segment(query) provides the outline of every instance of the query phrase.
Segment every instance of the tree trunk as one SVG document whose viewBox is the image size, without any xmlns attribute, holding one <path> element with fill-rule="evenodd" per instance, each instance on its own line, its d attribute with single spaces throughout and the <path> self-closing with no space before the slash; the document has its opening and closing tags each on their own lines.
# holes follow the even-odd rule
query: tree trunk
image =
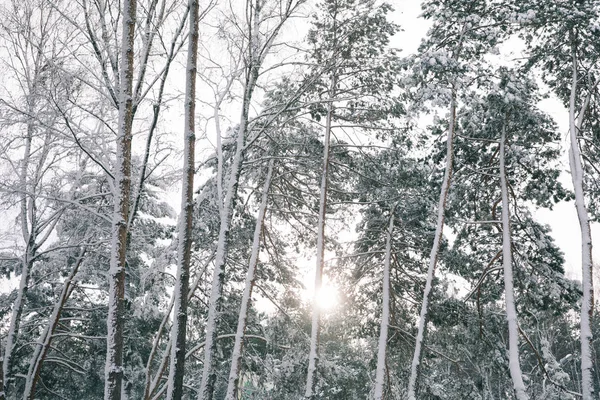
<svg viewBox="0 0 600 400">
<path fill-rule="evenodd" d="M 506 128 L 506 122 L 502 129 L 499 154 L 502 207 L 503 260 L 505 293 L 506 311 L 508 324 L 509 346 L 509 369 L 516 397 L 519 400 L 527 400 L 528 398 L 523 380 L 520 364 L 518 342 L 519 336 L 516 305 L 515 305 L 513 279 L 510 220 L 510 204 L 508 194 L 508 185 L 506 177 L 505 158 Z"/>
<path fill-rule="evenodd" d="M 122 49 L 120 71 L 119 124 L 116 148 L 116 161 L 114 170 L 115 184 L 111 253 L 109 275 L 109 299 L 107 321 L 107 351 L 105 369 L 105 377 L 104 396 L 105 400 L 121 400 L 121 395 L 123 376 L 123 335 L 124 327 L 127 229 L 127 222 L 129 218 L 131 169 L 132 113 L 133 100 L 132 95 L 136 0 L 124 0 L 122 15 Z"/>
<path fill-rule="evenodd" d="M 378 352 L 376 374 L 374 393 L 374 400 L 382 400 L 384 392 L 385 382 L 386 358 L 388 331 L 390 315 L 390 272 L 391 250 L 392 235 L 394 224 L 394 217 L 395 205 L 391 210 L 386 239 L 386 249 L 383 274 L 382 295 L 382 316 L 380 328 L 380 334 L 378 346 Z"/>
<path fill-rule="evenodd" d="M 248 309 L 250 304 L 252 291 L 255 279 L 255 272 L 258 261 L 262 229 L 268 201 L 268 196 L 273 170 L 273 158 L 269 163 L 266 179 L 263 187 L 262 198 L 254 232 L 252 252 L 250 258 L 240 310 L 232 355 L 232 361 L 225 400 L 236 400 L 238 397 L 237 390 L 241 366 L 243 340 L 247 323 Z"/>
<path fill-rule="evenodd" d="M 455 130 L 456 106 L 456 92 L 452 88 L 452 96 L 450 108 L 450 117 L 447 141 L 446 166 L 439 199 L 437 221 L 433 245 L 431 250 L 425 288 L 423 295 L 423 299 L 420 313 L 418 329 L 408 385 L 408 396 L 409 400 L 416 400 L 418 389 L 417 383 L 420 371 L 420 366 L 422 355 L 422 350 L 425 334 L 428 316 L 428 305 L 431 293 L 433 280 L 443 233 L 446 204 L 452 177 L 454 156 L 453 149 Z"/>
<path fill-rule="evenodd" d="M 23 396 L 23 400 L 34 400 L 36 387 L 44 361 L 51 345 L 53 335 L 59 322 L 62 311 L 71 292 L 72 284 L 82 262 L 85 252 L 85 248 L 79 256 L 71 272 L 64 282 L 62 290 L 58 300 L 55 305 L 46 327 L 39 339 L 30 363 L 25 387 Z"/>
<path fill-rule="evenodd" d="M 318 303 L 318 299 L 319 293 L 322 287 L 322 280 L 324 265 L 325 237 L 327 199 L 328 177 L 330 149 L 330 142 L 332 126 L 333 108 L 333 101 L 327 102 L 326 128 L 325 126 L 323 163 L 320 191 L 317 240 L 317 250 L 314 292 L 312 306 L 312 320 L 309 359 L 305 392 L 305 399 L 310 400 L 315 400 L 316 374 L 318 365 L 318 361 L 320 320 L 320 307 Z M 335 97 L 336 79 L 336 75 L 334 74 L 331 85 L 330 94 L 330 100 Z"/>
<path fill-rule="evenodd" d="M 583 400 L 592 400 L 594 397 L 593 370 L 591 321 L 593 312 L 592 257 L 592 242 L 588 212 L 585 204 L 583 184 L 583 168 L 581 158 L 581 153 L 578 140 L 578 131 L 582 125 L 584 115 L 590 98 L 587 99 L 579 112 L 579 122 L 576 121 L 577 75 L 577 64 L 576 49 L 574 44 L 572 50 L 573 64 L 572 81 L 569 108 L 569 121 L 570 139 L 569 164 L 575 195 L 575 204 L 580 226 L 582 253 L 582 288 L 583 294 L 581 310 L 581 368 Z"/>
<path fill-rule="evenodd" d="M 215 365 L 215 346 L 217 335 L 217 319 L 221 308 L 227 248 L 227 243 L 230 226 L 230 220 L 233 209 L 233 200 L 236 194 L 241 168 L 249 115 L 249 108 L 258 76 L 259 65 L 258 48 L 258 27 L 260 12 L 258 5 L 254 6 L 253 20 L 254 24 L 249 45 L 250 59 L 245 83 L 241 117 L 239 126 L 237 130 L 236 148 L 228 179 L 225 195 L 222 206 L 220 216 L 220 225 L 212 284 L 206 326 L 206 339 L 204 349 L 204 358 L 201 385 L 198 394 L 198 400 L 212 400 L 216 378 Z M 223 165 L 222 155 L 218 162 Z M 223 184 L 218 180 L 217 185 Z"/>
<path fill-rule="evenodd" d="M 29 168 L 34 130 L 33 123 L 28 119 L 26 134 L 24 154 L 19 178 L 20 202 L 21 233 L 26 246 L 21 263 L 22 267 L 19 287 L 17 290 L 17 296 L 14 303 L 7 335 L 2 368 L 3 382 L 3 390 L 8 395 L 9 378 L 14 347 L 16 342 L 20 326 L 21 317 L 23 310 L 29 283 L 31 270 L 36 249 L 35 238 L 36 225 L 34 199 L 28 196 L 28 187 Z M 28 103 L 28 111 L 31 115 L 35 111 L 31 99 Z M 36 87 L 35 83 L 38 78 L 34 78 L 34 82 L 31 91 L 35 96 Z"/>
<path fill-rule="evenodd" d="M 199 6 L 197 0 L 189 0 L 189 36 L 186 83 L 184 134 L 184 164 L 182 182 L 182 194 L 181 215 L 179 229 L 178 258 L 177 281 L 175 291 L 174 309 L 175 309 L 171 335 L 175 340 L 175 345 L 171 347 L 171 358 L 167 390 L 167 400 L 180 400 L 183 395 L 183 384 L 186 347 L 186 331 L 189 284 L 189 274 L 191 253 L 193 210 L 193 187 L 195 167 L 195 104 L 198 34 L 198 10 Z"/>
</svg>

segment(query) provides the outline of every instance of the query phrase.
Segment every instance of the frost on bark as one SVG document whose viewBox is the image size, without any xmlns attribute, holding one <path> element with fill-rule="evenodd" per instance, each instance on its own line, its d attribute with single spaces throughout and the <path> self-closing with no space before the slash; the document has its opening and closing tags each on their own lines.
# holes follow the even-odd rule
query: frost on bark
<svg viewBox="0 0 600 400">
<path fill-rule="evenodd" d="M 420 312 L 418 329 L 413 357 L 412 361 L 408 386 L 408 396 L 409 400 L 417 400 L 417 385 L 422 355 L 422 350 L 427 322 L 427 316 L 430 296 L 443 233 L 446 204 L 450 187 L 453 168 L 453 163 L 454 157 L 453 148 L 455 132 L 456 106 L 456 94 L 453 88 L 450 109 L 450 117 L 446 147 L 446 165 L 439 199 L 437 221 L 433 244 L 430 255 L 425 287 Z"/>
<path fill-rule="evenodd" d="M 390 315 L 390 272 L 391 250 L 392 235 L 394 223 L 394 216 L 395 206 L 391 210 L 386 239 L 386 248 L 384 264 L 382 290 L 382 313 L 378 349 L 376 373 L 374 393 L 374 400 L 382 400 L 384 395 L 386 363 L 387 343 Z"/>
<path fill-rule="evenodd" d="M 109 299 L 107 321 L 107 350 L 105 368 L 105 377 L 104 396 L 105 400 L 116 400 L 121 399 L 121 395 L 123 375 L 123 344 L 125 293 L 125 279 L 127 236 L 127 222 L 129 217 L 131 172 L 132 113 L 133 105 L 132 87 L 133 83 L 134 36 L 135 30 L 136 0 L 125 0 L 122 4 L 122 47 L 120 73 L 119 123 L 116 142 L 116 161 L 114 171 L 115 182 L 114 195 L 114 206 L 111 231 L 111 256 L 108 276 L 109 282 Z"/>
<path fill-rule="evenodd" d="M 227 246 L 231 215 L 233 210 L 233 199 L 237 190 L 242 161 L 244 145 L 246 136 L 250 103 L 258 74 L 258 66 L 251 66 L 245 86 L 241 118 L 239 127 L 237 129 L 236 148 L 227 183 L 224 200 L 221 208 L 220 227 L 217 244 L 217 248 L 208 312 L 206 327 L 206 341 L 204 349 L 204 360 L 202 377 L 198 400 L 212 400 L 216 375 L 214 364 L 214 355 L 217 330 L 217 318 L 221 308 Z M 223 184 L 219 179 L 217 185 Z M 219 159 L 221 165 L 223 160 Z"/>
<path fill-rule="evenodd" d="M 182 193 L 181 214 L 179 228 L 177 282 L 176 280 L 174 303 L 174 315 L 171 336 L 176 342 L 171 348 L 170 367 L 167 388 L 167 400 L 180 400 L 183 395 L 183 384 L 186 349 L 186 334 L 189 282 L 189 274 L 191 253 L 193 208 L 193 187 L 195 167 L 195 100 L 198 38 L 198 19 L 199 6 L 197 0 L 189 0 L 189 35 L 186 80 L 185 110 L 184 121 L 184 162 L 182 182 Z"/>
<path fill-rule="evenodd" d="M 255 273 L 259 255 L 261 234 L 263 229 L 263 224 L 267 207 L 269 190 L 273 171 L 273 158 L 269 163 L 266 179 L 263 186 L 262 197 L 255 228 L 253 239 L 252 250 L 245 282 L 244 292 L 241 303 L 234 345 L 232 353 L 232 359 L 225 400 L 234 400 L 238 399 L 237 387 L 238 388 L 242 357 L 242 347 L 247 323 L 248 311 L 250 304 L 255 278 Z"/>
<path fill-rule="evenodd" d="M 582 253 L 582 287 L 583 295 L 581 309 L 580 333 L 581 337 L 581 381 L 583 400 L 590 400 L 594 398 L 593 370 L 591 321 L 593 312 L 592 242 L 588 212 L 585 203 L 583 184 L 583 167 L 581 159 L 581 153 L 578 140 L 578 132 L 581 128 L 586 110 L 589 105 L 589 95 L 579 111 L 579 117 L 576 119 L 577 82 L 578 78 L 577 71 L 577 54 L 574 44 L 572 50 L 572 66 L 573 70 L 569 103 L 569 133 L 570 140 L 569 159 L 570 171 L 575 193 L 575 205 L 580 226 Z"/>
<path fill-rule="evenodd" d="M 502 206 L 502 246 L 505 292 L 506 314 L 507 315 L 509 344 L 508 342 L 509 368 L 515 394 L 518 400 L 527 400 L 528 397 L 524 383 L 519 358 L 519 332 L 514 294 L 511 241 L 510 214 L 510 204 L 508 194 L 508 185 L 506 176 L 505 159 L 506 131 L 506 123 L 502 129 L 502 133 L 500 141 L 499 157 Z"/>
</svg>

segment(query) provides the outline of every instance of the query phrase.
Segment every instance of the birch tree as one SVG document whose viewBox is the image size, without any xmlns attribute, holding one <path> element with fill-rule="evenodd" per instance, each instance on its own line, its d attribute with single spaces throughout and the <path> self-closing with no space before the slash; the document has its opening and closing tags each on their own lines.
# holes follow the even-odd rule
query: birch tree
<svg viewBox="0 0 600 400">
<path fill-rule="evenodd" d="M 131 153 L 133 109 L 134 39 L 135 32 L 136 0 L 128 0 L 123 2 L 122 15 L 122 43 L 119 92 L 118 102 L 119 106 L 119 115 L 118 132 L 116 144 L 116 161 L 113 173 L 115 178 L 114 207 L 113 215 L 111 253 L 109 273 L 109 303 L 107 321 L 107 352 L 105 370 L 105 385 L 104 396 L 105 400 L 120 399 L 122 394 L 123 374 L 123 334 L 124 322 L 127 234 L 127 222 L 129 217 L 131 168 Z"/>
<path fill-rule="evenodd" d="M 188 56 L 186 70 L 186 84 L 184 126 L 184 163 L 182 183 L 182 199 L 179 232 L 178 261 L 177 278 L 174 299 L 174 321 L 171 331 L 175 341 L 172 347 L 167 392 L 167 399 L 181 399 L 183 394 L 183 384 L 186 348 L 186 331 L 191 249 L 191 238 L 193 207 L 193 187 L 195 168 L 195 112 L 196 78 L 197 67 L 199 7 L 197 0 L 190 0 L 188 47 Z"/>
<path fill-rule="evenodd" d="M 241 365 L 242 353 L 242 346 L 247 323 L 249 305 L 255 280 L 255 276 L 259 255 L 261 234 L 263 230 L 263 223 L 268 202 L 268 197 L 273 171 L 273 159 L 269 163 L 264 185 L 263 186 L 260 206 L 256 220 L 256 224 L 254 233 L 251 256 L 249 262 L 244 287 L 244 291 L 240 308 L 236 333 L 231 360 L 231 366 L 228 380 L 227 391 L 225 398 L 227 400 L 235 400 L 238 395 L 238 388 Z"/>
<path fill-rule="evenodd" d="M 251 102 L 260 74 L 261 66 L 269 53 L 283 25 L 301 3 L 291 0 L 287 0 L 280 3 L 282 7 L 272 16 L 263 12 L 267 3 L 258 0 L 246 2 L 246 22 L 247 42 L 243 48 L 246 53 L 243 78 L 243 85 L 242 108 L 238 126 L 235 131 L 235 152 L 229 169 L 228 179 L 224 180 L 223 156 L 219 136 L 217 146 L 218 167 L 217 182 L 217 191 L 220 195 L 218 201 L 220 224 L 212 283 L 206 325 L 203 369 L 199 392 L 199 400 L 211 400 L 213 396 L 216 374 L 214 370 L 215 350 L 215 342 L 217 334 L 217 319 L 221 308 L 228 235 L 234 199 L 237 193 L 238 181 L 243 160 L 245 143 L 248 134 Z M 276 22 L 266 34 L 260 33 L 260 27 L 274 16 Z"/>
<path fill-rule="evenodd" d="M 19 257 L 20 280 L 13 306 L 3 353 L 3 390 L 10 395 L 8 387 L 13 380 L 11 371 L 14 351 L 19 335 L 20 326 L 34 265 L 40 255 L 40 248 L 45 245 L 51 236 L 64 208 L 59 204 L 50 205 L 53 189 L 49 183 L 59 175 L 54 170 L 62 159 L 59 148 L 61 141 L 54 138 L 58 115 L 52 111 L 52 97 L 57 101 L 64 102 L 65 93 L 75 89 L 55 66 L 64 61 L 64 54 L 70 43 L 68 39 L 63 43 L 64 38 L 58 28 L 60 20 L 52 9 L 45 4 L 32 1 L 22 3 L 12 2 L 3 10 L 6 18 L 2 28 L 3 44 L 9 56 L 4 61 L 14 86 L 4 88 L 10 94 L 0 100 L 6 111 L 2 116 L 1 124 L 6 129 L 24 132 L 18 135 L 14 134 L 7 135 L 2 146 L 2 158 L 10 167 L 16 179 L 15 183 L 6 178 L 0 186 L 3 197 L 17 196 L 19 207 L 19 228 L 24 250 Z"/>
</svg>

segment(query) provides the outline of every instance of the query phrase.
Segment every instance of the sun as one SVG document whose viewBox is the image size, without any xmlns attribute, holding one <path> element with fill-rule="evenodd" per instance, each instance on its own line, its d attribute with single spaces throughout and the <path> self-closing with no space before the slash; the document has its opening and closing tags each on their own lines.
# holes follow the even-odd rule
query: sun
<svg viewBox="0 0 600 400">
<path fill-rule="evenodd" d="M 339 296 L 338 289 L 334 286 L 330 284 L 324 284 L 317 293 L 316 298 L 316 303 L 320 309 L 324 311 L 328 311 L 334 309 L 339 303 Z"/>
</svg>

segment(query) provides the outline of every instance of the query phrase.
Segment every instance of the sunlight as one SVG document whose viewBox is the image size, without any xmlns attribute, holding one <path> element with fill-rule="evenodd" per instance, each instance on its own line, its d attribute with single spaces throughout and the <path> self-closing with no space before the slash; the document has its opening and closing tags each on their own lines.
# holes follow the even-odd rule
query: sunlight
<svg viewBox="0 0 600 400">
<path fill-rule="evenodd" d="M 321 310 L 328 311 L 334 309 L 339 303 L 339 299 L 338 292 L 337 288 L 329 284 L 324 284 L 317 294 L 317 304 Z"/>
</svg>

